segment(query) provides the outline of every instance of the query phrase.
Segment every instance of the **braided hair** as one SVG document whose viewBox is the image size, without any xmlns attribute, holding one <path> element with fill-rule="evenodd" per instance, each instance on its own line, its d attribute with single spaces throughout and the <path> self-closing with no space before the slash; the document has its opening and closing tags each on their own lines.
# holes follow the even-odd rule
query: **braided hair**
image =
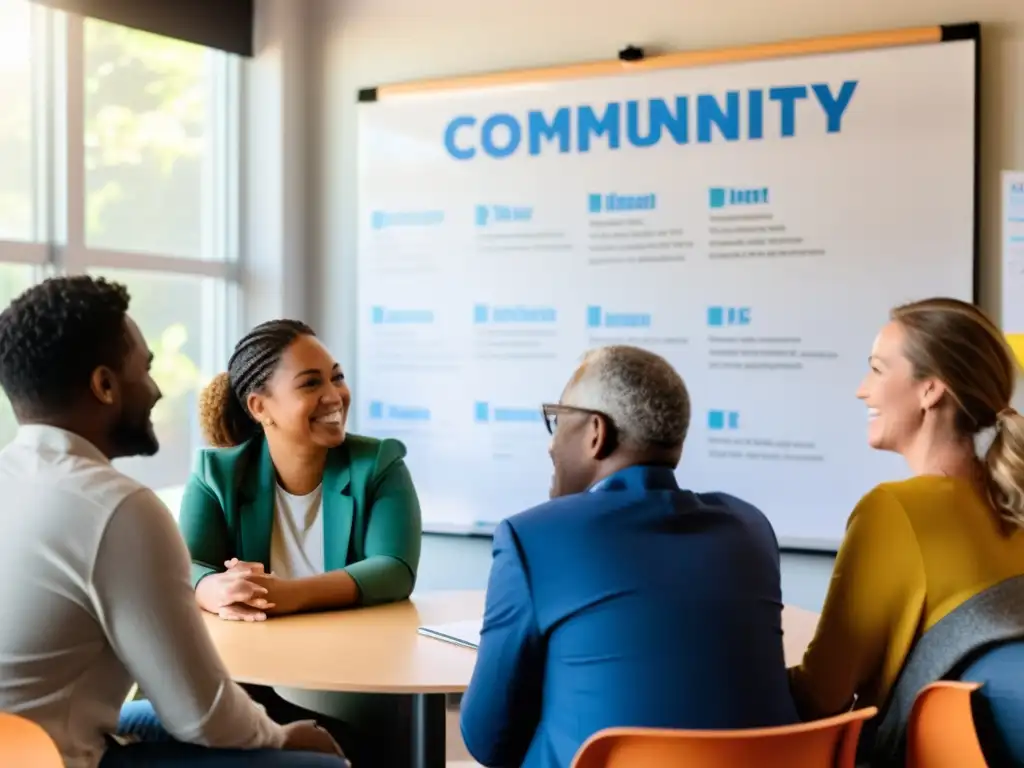
<svg viewBox="0 0 1024 768">
<path fill-rule="evenodd" d="M 264 391 L 267 383 L 276 370 L 285 351 L 299 336 L 316 336 L 312 329 L 301 321 L 281 319 L 269 321 L 256 326 L 237 343 L 228 364 L 228 371 L 219 374 L 204 388 L 199 399 L 199 420 L 206 442 L 215 447 L 229 447 L 239 445 L 255 436 L 262 428 L 249 411 L 246 404 L 250 394 Z"/>
</svg>

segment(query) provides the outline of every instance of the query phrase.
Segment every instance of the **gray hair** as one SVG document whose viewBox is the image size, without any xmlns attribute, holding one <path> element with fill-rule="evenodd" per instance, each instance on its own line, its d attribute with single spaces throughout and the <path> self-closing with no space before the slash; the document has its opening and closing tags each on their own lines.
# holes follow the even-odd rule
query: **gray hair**
<svg viewBox="0 0 1024 768">
<path fill-rule="evenodd" d="M 607 415 L 614 422 L 622 441 L 637 449 L 681 447 L 688 431 L 691 411 L 689 394 L 681 377 L 665 359 L 654 353 L 634 346 L 613 345 L 595 349 L 587 353 L 563 396 L 563 404 L 598 411 Z"/>
</svg>

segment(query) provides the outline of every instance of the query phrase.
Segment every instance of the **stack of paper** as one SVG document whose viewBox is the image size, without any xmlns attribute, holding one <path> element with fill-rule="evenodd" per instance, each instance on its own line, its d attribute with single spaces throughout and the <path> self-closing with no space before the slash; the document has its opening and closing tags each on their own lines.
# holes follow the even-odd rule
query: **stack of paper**
<svg viewBox="0 0 1024 768">
<path fill-rule="evenodd" d="M 418 632 L 423 635 L 468 648 L 477 649 L 479 645 L 482 622 L 479 618 L 462 621 L 419 627 Z"/>
</svg>

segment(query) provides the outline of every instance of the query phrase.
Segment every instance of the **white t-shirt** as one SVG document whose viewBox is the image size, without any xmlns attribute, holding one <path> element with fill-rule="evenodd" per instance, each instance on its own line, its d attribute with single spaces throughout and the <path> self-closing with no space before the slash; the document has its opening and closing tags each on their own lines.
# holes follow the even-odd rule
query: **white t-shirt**
<svg viewBox="0 0 1024 768">
<path fill-rule="evenodd" d="M 321 574 L 325 572 L 322 497 L 322 486 L 318 486 L 313 492 L 302 496 L 291 495 L 278 485 L 276 491 L 274 521 L 272 531 L 270 562 L 271 571 L 282 578 L 299 578 Z"/>
</svg>

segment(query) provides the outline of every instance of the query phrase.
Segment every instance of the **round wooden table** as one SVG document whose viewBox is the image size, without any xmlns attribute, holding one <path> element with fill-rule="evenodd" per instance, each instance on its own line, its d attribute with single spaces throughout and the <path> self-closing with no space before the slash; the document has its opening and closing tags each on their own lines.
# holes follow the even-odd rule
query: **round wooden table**
<svg viewBox="0 0 1024 768">
<path fill-rule="evenodd" d="M 426 592 L 400 603 L 353 610 L 282 617 L 259 623 L 225 622 L 208 613 L 205 618 L 211 637 L 232 677 L 238 682 L 309 691 L 378 694 L 409 698 L 408 719 L 410 764 L 418 768 L 444 768 L 446 755 L 446 694 L 463 692 L 468 687 L 476 659 L 476 651 L 417 634 L 419 626 L 480 618 L 483 614 L 484 592 Z M 281 691 L 293 704 L 308 705 Z"/>
<path fill-rule="evenodd" d="M 782 619 L 784 635 L 783 640 L 784 646 L 785 662 L 788 668 L 800 664 L 805 651 L 813 637 L 820 617 L 817 613 L 793 606 L 784 606 Z"/>
<path fill-rule="evenodd" d="M 423 592 L 404 602 L 370 608 L 276 618 L 260 623 L 225 622 L 208 613 L 205 620 L 213 641 L 233 678 L 239 682 L 301 690 L 401 696 L 411 699 L 410 736 L 410 761 L 417 768 L 442 768 L 445 764 L 445 694 L 461 693 L 468 687 L 476 660 L 476 651 L 417 634 L 419 626 L 481 618 L 485 598 L 483 592 Z M 783 611 L 784 640 L 787 665 L 797 664 L 814 632 L 818 614 L 788 606 Z"/>
<path fill-rule="evenodd" d="M 207 627 L 231 675 L 240 682 L 328 691 L 400 694 L 460 693 L 467 688 L 477 656 L 474 651 L 420 635 L 416 631 L 422 625 L 481 618 L 485 594 L 475 592 L 431 592 L 414 595 L 410 600 L 382 606 L 343 611 L 282 617 L 258 623 L 227 622 L 207 613 Z"/>
</svg>

